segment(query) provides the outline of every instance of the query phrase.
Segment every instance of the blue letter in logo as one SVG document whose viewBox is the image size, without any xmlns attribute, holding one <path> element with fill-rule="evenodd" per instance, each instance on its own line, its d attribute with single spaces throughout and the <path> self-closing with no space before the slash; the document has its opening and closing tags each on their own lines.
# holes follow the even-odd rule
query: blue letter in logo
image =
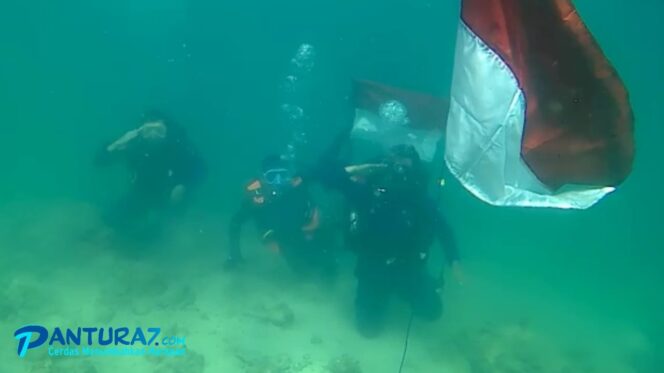
<svg viewBox="0 0 664 373">
<path fill-rule="evenodd" d="M 41 326 L 33 325 L 27 325 L 15 331 L 14 337 L 19 341 L 18 346 L 18 353 L 19 357 L 23 358 L 26 354 L 28 349 L 32 349 L 40 346 L 46 342 L 48 335 L 47 329 Z M 31 341 L 33 333 L 38 333 L 38 337 L 35 341 Z"/>
</svg>

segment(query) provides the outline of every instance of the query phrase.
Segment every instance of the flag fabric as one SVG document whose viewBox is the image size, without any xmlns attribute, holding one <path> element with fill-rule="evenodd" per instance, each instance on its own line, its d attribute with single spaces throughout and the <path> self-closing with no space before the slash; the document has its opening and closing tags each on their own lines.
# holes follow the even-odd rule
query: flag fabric
<svg viewBox="0 0 664 373">
<path fill-rule="evenodd" d="M 440 141 L 444 133 L 448 112 L 448 104 L 446 100 L 422 93 L 399 88 L 375 82 L 365 81 L 354 81 L 354 93 L 355 117 L 351 138 L 368 141 L 379 146 L 384 149 L 394 145 L 405 144 L 413 145 L 417 150 L 421 158 L 425 161 L 432 161 L 436 153 Z"/>
<path fill-rule="evenodd" d="M 445 144 L 445 160 L 452 174 L 475 196 L 492 205 L 586 209 L 592 206 L 620 185 L 630 174 L 634 156 L 633 116 L 627 92 L 618 75 L 583 22 L 570 0 L 462 0 L 461 20 L 458 31 Z"/>
</svg>

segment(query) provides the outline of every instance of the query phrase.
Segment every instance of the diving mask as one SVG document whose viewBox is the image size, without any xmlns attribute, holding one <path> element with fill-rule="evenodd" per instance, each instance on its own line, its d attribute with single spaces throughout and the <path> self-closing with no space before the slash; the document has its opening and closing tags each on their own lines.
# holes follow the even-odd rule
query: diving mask
<svg viewBox="0 0 664 373">
<path fill-rule="evenodd" d="M 266 171 L 263 175 L 263 178 L 266 183 L 270 185 L 280 187 L 278 186 L 283 186 L 291 184 L 293 179 L 293 174 L 290 169 L 282 168 L 275 168 Z"/>
</svg>

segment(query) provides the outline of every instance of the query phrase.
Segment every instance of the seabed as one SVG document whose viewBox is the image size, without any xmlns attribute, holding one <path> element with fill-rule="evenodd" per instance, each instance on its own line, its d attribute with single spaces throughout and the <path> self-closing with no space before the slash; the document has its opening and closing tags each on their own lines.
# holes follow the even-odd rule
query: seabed
<svg viewBox="0 0 664 373">
<path fill-rule="evenodd" d="M 4 224 L 0 224 L 0 244 L 4 258 L 0 264 L 0 355 L 3 372 L 44 372 L 48 373 L 163 372 L 203 373 L 222 372 L 267 373 L 357 373 L 398 372 L 408 317 L 407 309 L 395 300 L 385 333 L 379 339 L 365 340 L 355 332 L 352 321 L 353 279 L 350 265 L 335 285 L 298 281 L 278 258 L 258 247 L 246 247 L 248 266 L 229 275 L 221 269 L 223 247 L 216 246 L 225 240 L 220 222 L 199 217 L 168 233 L 168 238 L 138 254 L 113 244 L 92 205 L 59 203 L 7 206 L 2 213 Z M 572 305 L 550 297 L 545 304 L 518 291 L 519 281 L 509 284 L 493 270 L 467 265 L 466 270 L 472 282 L 462 288 L 451 284 L 445 291 L 446 315 L 435 324 L 414 323 L 403 373 L 592 373 L 633 373 L 650 372 L 642 363 L 654 355 L 652 344 L 642 331 L 619 325 L 613 330 L 594 330 L 593 315 L 561 312 Z M 186 336 L 186 352 L 181 356 L 49 356 L 47 347 L 31 350 L 23 360 L 16 357 L 16 342 L 10 337 L 15 329 L 30 322 L 51 327 L 108 326 L 161 327 L 164 335 Z"/>
</svg>

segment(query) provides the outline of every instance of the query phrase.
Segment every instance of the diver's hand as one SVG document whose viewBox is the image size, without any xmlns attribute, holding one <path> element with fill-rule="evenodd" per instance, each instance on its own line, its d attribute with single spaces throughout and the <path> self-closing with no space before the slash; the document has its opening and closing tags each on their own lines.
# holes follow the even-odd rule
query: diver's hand
<svg viewBox="0 0 664 373">
<path fill-rule="evenodd" d="M 131 141 L 137 137 L 138 137 L 140 133 L 140 129 L 134 129 L 136 130 L 131 130 L 126 133 L 118 139 L 113 143 L 107 147 L 107 152 L 112 152 L 122 150 L 124 150 Z"/>
<path fill-rule="evenodd" d="M 462 269 L 458 261 L 455 261 L 450 265 L 452 273 L 451 276 L 453 277 L 455 282 L 460 286 L 463 286 L 465 283 L 465 277 L 463 273 Z M 441 293 L 443 290 L 445 282 L 445 273 L 448 271 L 441 270 L 437 280 L 437 293 Z"/>
<path fill-rule="evenodd" d="M 441 271 L 436 280 L 436 284 L 435 282 L 436 288 L 436 294 L 437 292 L 440 296 L 443 292 L 445 283 L 445 278 L 444 271 Z"/>
<path fill-rule="evenodd" d="M 463 286 L 465 283 L 465 276 L 461 267 L 461 266 L 458 261 L 454 261 L 451 266 L 452 270 L 452 275 L 458 285 Z"/>
<path fill-rule="evenodd" d="M 184 195 L 186 191 L 186 188 L 181 184 L 177 184 L 172 190 L 170 195 L 170 199 L 173 204 L 177 204 L 181 202 L 184 198 Z"/>
</svg>

